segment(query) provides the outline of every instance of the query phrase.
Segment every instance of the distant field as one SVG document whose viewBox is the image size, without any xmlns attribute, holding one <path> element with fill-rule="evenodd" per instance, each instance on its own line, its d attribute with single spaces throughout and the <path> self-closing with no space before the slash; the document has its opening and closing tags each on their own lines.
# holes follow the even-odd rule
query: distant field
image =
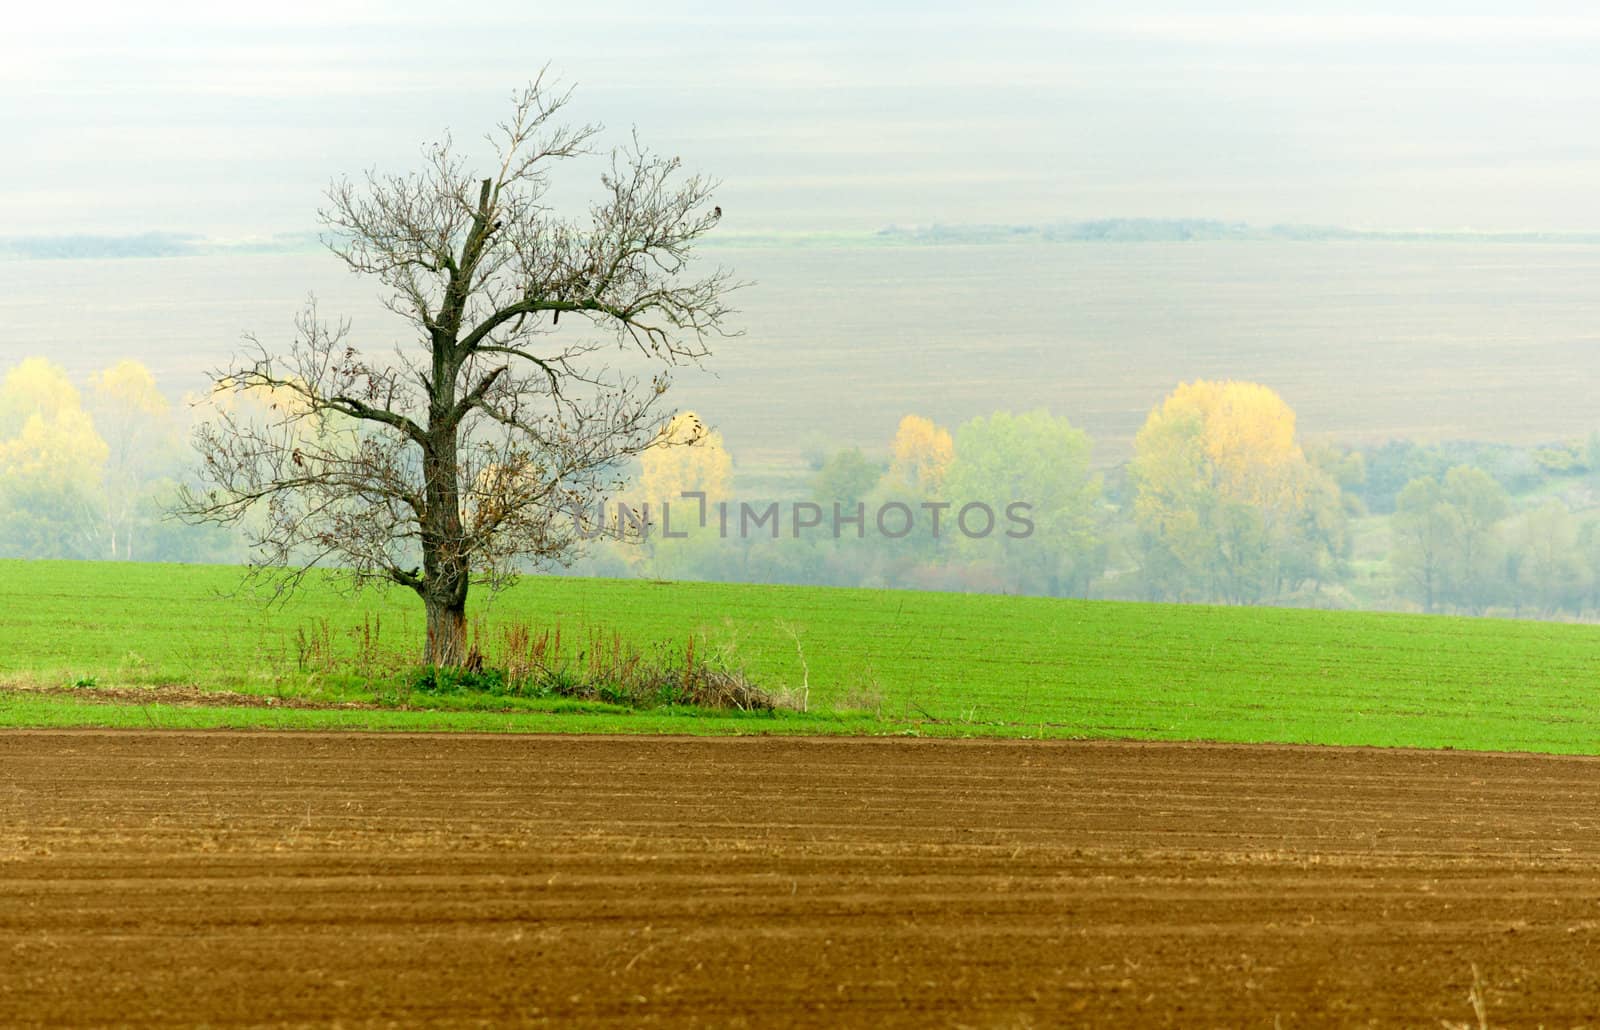
<svg viewBox="0 0 1600 1030">
<path fill-rule="evenodd" d="M 409 662 L 421 643 L 420 605 L 400 593 L 349 600 L 320 585 L 269 611 L 253 598 L 223 595 L 238 586 L 239 570 L 216 567 L 0 562 L 0 683 L 29 690 L 0 693 L 0 725 L 314 726 L 602 731 L 890 733 L 1291 742 L 1600 753 L 1600 627 L 1363 613 L 1145 605 L 976 595 L 584 579 L 529 578 L 481 614 L 486 634 L 509 620 L 556 627 L 575 648 L 596 629 L 641 645 L 680 648 L 697 633 L 767 687 L 797 689 L 809 679 L 811 715 L 686 718 L 681 714 L 625 714 L 609 709 L 439 712 L 92 704 L 96 689 L 166 685 L 233 690 L 287 704 L 372 700 L 375 690 L 351 675 L 302 668 L 297 637 L 322 632 L 345 657 L 356 653 L 355 628 L 381 621 L 381 648 L 394 668 Z"/>
<path fill-rule="evenodd" d="M 717 248 L 706 255 L 753 284 L 735 296 L 743 337 L 718 342 L 706 370 L 684 369 L 668 399 L 698 411 L 721 430 L 737 462 L 793 464 L 812 443 L 885 449 L 901 416 L 913 411 L 951 425 L 998 410 L 1046 407 L 1091 432 L 1100 464 L 1122 462 L 1145 415 L 1180 381 L 1199 377 L 1250 379 L 1272 386 L 1296 409 L 1303 433 L 1346 441 L 1470 439 L 1527 443 L 1586 437 L 1597 429 L 1600 245 L 1544 243 L 1229 242 Z M 144 361 L 173 396 L 204 386 L 204 372 L 225 363 L 247 329 L 275 346 L 286 343 L 308 291 L 317 293 L 325 316 L 351 315 L 358 340 L 384 352 L 409 331 L 380 307 L 376 290 L 326 253 L 118 260 L 0 262 L 0 353 L 52 355 L 80 379 L 124 357 Z"/>
</svg>

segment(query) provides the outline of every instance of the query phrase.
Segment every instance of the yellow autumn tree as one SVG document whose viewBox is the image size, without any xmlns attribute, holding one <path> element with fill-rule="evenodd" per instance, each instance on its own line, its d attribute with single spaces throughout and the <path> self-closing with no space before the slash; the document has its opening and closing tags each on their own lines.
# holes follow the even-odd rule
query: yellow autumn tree
<svg viewBox="0 0 1600 1030">
<path fill-rule="evenodd" d="M 682 411 L 664 425 L 652 445 L 639 454 L 640 476 L 628 504 L 641 519 L 647 516 L 651 523 L 643 543 L 606 541 L 612 556 L 636 572 L 665 579 L 701 579 L 714 563 L 718 548 L 717 516 L 710 506 L 733 497 L 733 460 L 722 440 L 722 433 L 709 429 L 693 411 Z M 706 493 L 706 529 L 699 525 L 702 510 L 697 501 L 683 497 L 685 493 Z"/>
<path fill-rule="evenodd" d="M 107 542 L 110 558 L 131 560 L 134 555 L 134 541 L 140 527 L 140 508 L 154 479 L 174 461 L 179 449 L 176 428 L 171 419 L 171 405 L 159 389 L 153 375 L 142 363 L 124 359 L 91 378 L 91 399 L 96 422 L 110 446 L 104 489 Z"/>
<path fill-rule="evenodd" d="M 12 369 L 0 385 L 0 475 L 92 490 L 100 485 L 110 450 L 97 431 L 90 415 L 82 408 L 80 394 L 60 367 L 42 358 L 28 358 Z"/>
<path fill-rule="evenodd" d="M 107 368 L 92 378 L 91 385 L 97 397 L 108 405 L 114 405 L 141 419 L 150 420 L 165 417 L 170 410 L 170 403 L 158 388 L 155 378 L 146 366 L 135 360 L 125 359 Z"/>
<path fill-rule="evenodd" d="M 100 495 L 109 449 L 81 404 L 79 393 L 58 365 L 33 357 L 12 368 L 0 383 L 0 556 L 86 559 L 99 556 Z"/>
<path fill-rule="evenodd" d="M 715 560 L 718 547 L 717 517 L 711 506 L 732 497 L 732 461 L 719 432 L 709 429 L 692 410 L 676 414 L 662 428 L 654 444 L 640 454 L 641 474 L 629 504 L 641 518 L 648 516 L 649 530 L 642 547 L 629 543 L 612 543 L 612 552 L 625 566 L 657 578 L 702 579 Z M 701 507 L 695 500 L 683 498 L 683 493 L 705 493 L 707 527 L 700 526 Z"/>
<path fill-rule="evenodd" d="M 927 418 L 913 414 L 905 416 L 900 422 L 891 447 L 891 463 L 889 473 L 892 482 L 922 494 L 931 495 L 939 492 L 954 456 L 954 443 L 951 433 Z"/>
<path fill-rule="evenodd" d="M 1155 595 L 1243 603 L 1277 597 L 1303 580 L 1317 578 L 1316 568 L 1327 555 L 1306 555 L 1327 540 L 1328 494 L 1337 495 L 1338 485 L 1308 461 L 1296 437 L 1295 413 L 1274 390 L 1256 383 L 1204 381 L 1181 384 L 1149 417 L 1136 438 L 1132 475 L 1137 487 L 1135 513 L 1148 586 Z"/>
<path fill-rule="evenodd" d="M 0 440 L 19 435 L 28 419 L 36 415 L 48 422 L 54 421 L 61 412 L 79 409 L 81 403 L 79 393 L 60 367 L 44 358 L 30 356 L 11 368 L 0 383 Z"/>
<path fill-rule="evenodd" d="M 732 463 L 720 432 L 708 429 L 693 411 L 676 414 L 662 429 L 655 444 L 640 454 L 639 500 L 657 511 L 662 501 L 682 506 L 681 495 L 686 492 L 705 492 L 709 504 L 727 499 L 731 491 Z"/>
</svg>

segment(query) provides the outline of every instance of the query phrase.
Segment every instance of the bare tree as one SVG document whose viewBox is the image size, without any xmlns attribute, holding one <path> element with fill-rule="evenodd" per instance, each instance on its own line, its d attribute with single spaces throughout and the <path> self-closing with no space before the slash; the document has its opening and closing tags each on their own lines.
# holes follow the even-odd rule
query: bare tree
<svg viewBox="0 0 1600 1030">
<path fill-rule="evenodd" d="M 350 323 L 320 320 L 313 300 L 297 320 L 297 338 L 277 355 L 251 336 L 247 359 L 215 376 L 215 414 L 196 431 L 202 484 L 184 499 L 182 513 L 194 520 L 242 524 L 257 552 L 253 567 L 291 588 L 314 566 L 332 566 L 358 586 L 381 580 L 415 590 L 427 609 L 427 663 L 458 666 L 465 658 L 467 596 L 474 582 L 497 588 L 522 569 L 568 560 L 582 535 L 574 518 L 615 483 L 619 462 L 653 443 L 667 413 L 657 410 L 672 367 L 706 357 L 708 337 L 726 334 L 726 294 L 736 286 L 725 271 L 691 269 L 691 247 L 720 220 L 709 179 L 679 173 L 679 162 L 630 145 L 613 150 L 586 220 L 563 220 L 546 204 L 551 170 L 565 160 L 591 154 L 597 127 L 557 121 L 572 92 L 552 89 L 542 77 L 514 97 L 513 115 L 488 137 L 499 166 L 486 178 L 473 173 L 447 140 L 429 148 L 422 172 L 335 181 L 321 213 L 329 247 L 354 270 L 383 284 L 386 306 L 416 327 L 419 340 L 377 360 L 354 345 Z M 596 357 L 606 347 L 625 352 L 614 366 Z"/>
</svg>

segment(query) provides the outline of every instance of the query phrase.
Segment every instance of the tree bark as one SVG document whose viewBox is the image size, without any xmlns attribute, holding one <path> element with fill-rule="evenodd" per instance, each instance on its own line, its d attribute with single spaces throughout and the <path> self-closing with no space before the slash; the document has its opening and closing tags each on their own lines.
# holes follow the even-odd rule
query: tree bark
<svg viewBox="0 0 1600 1030">
<path fill-rule="evenodd" d="M 434 380 L 427 439 L 423 447 L 426 509 L 421 537 L 424 575 L 420 591 L 427 613 L 427 640 L 424 660 L 429 666 L 459 668 L 467 661 L 465 609 L 470 583 L 470 568 L 465 549 L 460 507 L 459 427 L 452 415 L 460 363 L 456 359 L 454 343 L 442 338 L 435 341 Z"/>
<path fill-rule="evenodd" d="M 453 597 L 426 597 L 427 639 L 424 659 L 427 665 L 434 667 L 460 668 L 466 660 L 467 650 L 465 591 L 460 591 Z"/>
</svg>

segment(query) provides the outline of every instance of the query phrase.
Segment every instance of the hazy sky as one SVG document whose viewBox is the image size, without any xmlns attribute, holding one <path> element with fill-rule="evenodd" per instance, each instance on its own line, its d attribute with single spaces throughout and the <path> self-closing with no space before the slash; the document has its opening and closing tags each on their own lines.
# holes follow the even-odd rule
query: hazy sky
<svg viewBox="0 0 1600 1030">
<path fill-rule="evenodd" d="M 228 5 L 207 3 L 28 5 L 10 11 L 0 46 L 0 119 L 9 159 L 0 163 L 0 235 L 161 229 L 230 236 L 313 229 L 321 190 L 332 176 L 373 165 L 396 170 L 413 165 L 420 145 L 447 128 L 472 139 L 504 113 L 506 95 L 546 62 L 580 89 L 572 111 L 619 134 L 636 124 L 645 141 L 723 179 L 728 229 L 865 229 L 889 224 L 1014 222 L 1118 216 L 1197 217 L 1393 228 L 1600 229 L 1600 135 L 1592 131 L 1600 100 L 1600 16 L 1585 5 L 1349 4 L 1244 4 L 843 2 L 559 3 L 368 4 L 339 1 Z"/>
</svg>

